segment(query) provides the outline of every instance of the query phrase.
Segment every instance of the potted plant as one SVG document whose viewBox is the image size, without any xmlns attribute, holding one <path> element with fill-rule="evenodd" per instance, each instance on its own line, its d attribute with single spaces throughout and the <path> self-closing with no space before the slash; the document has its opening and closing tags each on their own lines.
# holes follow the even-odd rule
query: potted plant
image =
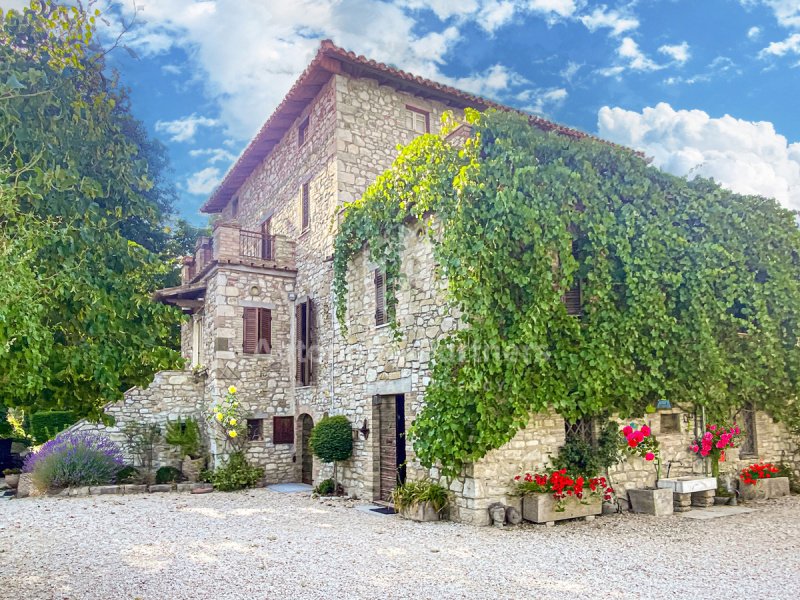
<svg viewBox="0 0 800 600">
<path fill-rule="evenodd" d="M 660 445 L 647 423 L 639 427 L 633 422 L 620 429 L 619 439 L 621 454 L 624 458 L 631 457 L 638 457 L 654 464 L 656 473 L 655 487 L 639 488 L 627 490 L 630 508 L 632 512 L 648 514 L 659 516 L 673 513 L 672 489 L 658 489 L 658 482 L 660 475 Z"/>
<path fill-rule="evenodd" d="M 788 477 L 779 477 L 780 468 L 771 463 L 755 463 L 742 470 L 739 477 L 739 491 L 744 500 L 766 499 L 780 497 L 789 494 L 790 482 Z"/>
<path fill-rule="evenodd" d="M 182 459 L 181 470 L 189 482 L 197 482 L 201 471 L 205 466 L 205 458 L 202 451 L 199 424 L 194 418 L 189 417 L 184 421 L 180 418 L 176 421 L 168 421 L 166 425 L 166 433 L 165 438 L 168 444 L 178 448 Z"/>
<path fill-rule="evenodd" d="M 402 517 L 416 521 L 424 522 L 439 521 L 448 503 L 449 494 L 447 489 L 440 485 L 427 480 L 411 481 L 397 486 L 393 491 L 392 496 L 395 509 Z"/>
<path fill-rule="evenodd" d="M 547 471 L 542 474 L 526 473 L 515 477 L 513 494 L 522 496 L 522 517 L 533 522 L 550 524 L 558 520 L 582 517 L 592 517 L 601 513 L 603 500 L 611 501 L 614 489 L 608 485 L 605 477 L 570 476 L 565 469 Z"/>
<path fill-rule="evenodd" d="M 21 472 L 21 469 L 15 468 L 2 470 L 4 475 L 6 484 L 12 489 L 16 489 L 18 485 Z"/>
</svg>

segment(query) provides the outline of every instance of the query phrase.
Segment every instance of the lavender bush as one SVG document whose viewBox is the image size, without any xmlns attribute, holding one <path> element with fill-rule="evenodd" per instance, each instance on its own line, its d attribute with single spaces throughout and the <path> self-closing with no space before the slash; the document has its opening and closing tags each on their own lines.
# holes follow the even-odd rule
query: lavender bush
<svg viewBox="0 0 800 600">
<path fill-rule="evenodd" d="M 33 484 L 41 490 L 71 486 L 80 486 L 104 484 L 114 482 L 117 472 L 123 467 L 123 455 L 119 447 L 107 437 L 86 432 L 80 433 L 63 433 L 43 445 L 38 452 L 27 457 L 23 465 L 23 472 L 32 474 Z"/>
</svg>

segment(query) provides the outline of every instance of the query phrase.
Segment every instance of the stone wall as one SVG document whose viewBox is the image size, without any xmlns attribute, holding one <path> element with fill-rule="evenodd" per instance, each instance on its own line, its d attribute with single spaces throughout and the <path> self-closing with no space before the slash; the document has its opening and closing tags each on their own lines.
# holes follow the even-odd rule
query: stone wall
<svg viewBox="0 0 800 600">
<path fill-rule="evenodd" d="M 166 444 L 163 439 L 167 421 L 191 417 L 202 419 L 204 396 L 202 380 L 195 378 L 190 371 L 161 371 L 155 375 L 153 382 L 146 388 L 132 388 L 125 393 L 123 399 L 106 407 L 105 413 L 116 421 L 113 426 L 106 426 L 82 420 L 71 427 L 67 431 L 86 431 L 105 434 L 124 449 L 126 463 L 140 466 L 137 458 L 131 454 L 124 431 L 131 424 L 156 424 L 161 428 L 162 438 L 155 448 L 153 467 L 172 466 L 179 467 L 182 458 L 174 448 Z"/>
</svg>

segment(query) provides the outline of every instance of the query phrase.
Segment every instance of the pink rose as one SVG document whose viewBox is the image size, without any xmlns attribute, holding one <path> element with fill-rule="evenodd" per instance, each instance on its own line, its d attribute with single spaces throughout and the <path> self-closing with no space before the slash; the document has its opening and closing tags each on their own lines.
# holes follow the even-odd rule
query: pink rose
<svg viewBox="0 0 800 600">
<path fill-rule="evenodd" d="M 705 457 L 709 454 L 709 450 L 704 447 L 700 452 L 701 456 Z"/>
<path fill-rule="evenodd" d="M 733 430 L 735 435 L 739 435 L 740 433 L 740 428 L 737 426 L 735 426 Z"/>
<path fill-rule="evenodd" d="M 713 434 L 709 432 L 706 432 L 703 437 L 703 440 L 706 440 L 711 441 L 713 438 Z"/>
<path fill-rule="evenodd" d="M 697 444 L 693 444 L 691 447 L 692 452 L 697 453 L 700 449 L 698 445 Z"/>
<path fill-rule="evenodd" d="M 651 434 L 651 428 L 647 425 L 643 425 L 641 428 L 641 432 L 644 437 L 649 437 Z"/>
<path fill-rule="evenodd" d="M 648 461 L 650 461 L 654 460 L 655 457 L 654 453 L 651 452 L 647 452 L 645 456 L 645 460 Z"/>
<path fill-rule="evenodd" d="M 622 432 L 626 437 L 630 436 L 633 431 L 633 429 L 630 425 L 626 425 L 622 430 Z"/>
<path fill-rule="evenodd" d="M 714 431 L 718 428 L 717 427 L 716 425 L 710 425 L 708 428 L 709 430 L 713 432 Z"/>
<path fill-rule="evenodd" d="M 722 441 L 724 440 L 720 440 L 716 443 L 716 447 L 719 449 L 721 449 L 725 448 L 725 443 Z"/>
<path fill-rule="evenodd" d="M 636 431 L 631 435 L 632 439 L 636 441 L 638 443 L 642 442 L 644 440 L 644 436 L 641 431 Z"/>
</svg>

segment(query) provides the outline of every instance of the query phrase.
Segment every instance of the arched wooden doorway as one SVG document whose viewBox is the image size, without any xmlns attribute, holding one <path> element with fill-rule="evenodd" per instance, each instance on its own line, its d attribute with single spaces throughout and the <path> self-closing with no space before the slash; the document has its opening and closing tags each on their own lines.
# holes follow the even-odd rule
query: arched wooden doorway
<svg viewBox="0 0 800 600">
<path fill-rule="evenodd" d="M 309 439 L 314 423 L 312 417 L 307 414 L 302 414 L 299 418 L 301 457 L 301 481 L 305 484 L 313 485 L 313 456 L 309 444 Z"/>
</svg>

